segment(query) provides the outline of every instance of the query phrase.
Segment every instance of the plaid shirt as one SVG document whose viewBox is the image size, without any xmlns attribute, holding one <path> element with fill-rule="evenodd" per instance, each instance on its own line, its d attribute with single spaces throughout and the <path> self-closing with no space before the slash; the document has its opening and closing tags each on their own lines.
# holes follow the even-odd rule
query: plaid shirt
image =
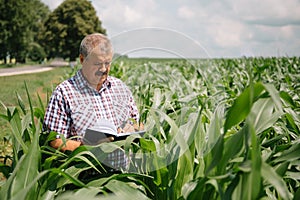
<svg viewBox="0 0 300 200">
<path fill-rule="evenodd" d="M 75 136 L 81 136 L 75 139 L 78 140 L 82 140 L 82 136 L 84 136 L 86 129 L 95 125 L 98 119 L 104 118 L 114 123 L 116 127 L 118 127 L 129 118 L 134 118 L 138 123 L 139 117 L 138 111 L 131 92 L 127 86 L 119 79 L 109 76 L 99 91 L 91 87 L 83 76 L 80 69 L 76 74 L 76 75 L 58 85 L 53 93 L 47 108 L 44 119 L 44 129 L 62 134 L 67 138 Z M 122 157 L 122 153 L 116 151 L 114 155 L 108 156 L 112 161 L 112 165 L 115 167 L 123 163 L 116 162 L 115 156 Z"/>
</svg>

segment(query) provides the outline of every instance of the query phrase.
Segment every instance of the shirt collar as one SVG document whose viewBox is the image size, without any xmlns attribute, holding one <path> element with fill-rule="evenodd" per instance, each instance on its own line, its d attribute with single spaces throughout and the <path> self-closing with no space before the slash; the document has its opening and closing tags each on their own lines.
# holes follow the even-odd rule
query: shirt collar
<svg viewBox="0 0 300 200">
<path fill-rule="evenodd" d="M 102 85 L 102 86 L 99 91 L 100 92 L 104 91 L 106 89 L 110 89 L 112 84 L 111 78 L 109 75 L 107 78 Z"/>
</svg>

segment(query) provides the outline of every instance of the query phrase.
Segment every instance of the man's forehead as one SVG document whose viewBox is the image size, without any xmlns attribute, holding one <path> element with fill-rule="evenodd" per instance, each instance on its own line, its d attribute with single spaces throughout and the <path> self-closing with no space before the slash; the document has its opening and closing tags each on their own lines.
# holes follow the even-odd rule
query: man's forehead
<svg viewBox="0 0 300 200">
<path fill-rule="evenodd" d="M 111 52 L 100 51 L 102 50 L 98 48 L 94 48 L 87 57 L 92 57 L 96 58 L 100 59 L 98 58 L 105 59 L 111 59 L 113 55 L 112 54 Z"/>
<path fill-rule="evenodd" d="M 98 46 L 94 48 L 93 48 L 91 52 L 89 53 L 92 55 L 102 56 L 106 57 L 110 57 L 112 56 L 112 52 L 107 50 L 108 49 L 104 49 Z"/>
</svg>

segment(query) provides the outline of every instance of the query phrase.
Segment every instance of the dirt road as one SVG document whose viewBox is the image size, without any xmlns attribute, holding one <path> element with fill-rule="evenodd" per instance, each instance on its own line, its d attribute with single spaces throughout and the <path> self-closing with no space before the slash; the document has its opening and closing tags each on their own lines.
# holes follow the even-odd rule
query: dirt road
<svg viewBox="0 0 300 200">
<path fill-rule="evenodd" d="M 65 66 L 69 65 L 68 62 L 60 61 L 52 61 L 51 63 L 43 65 L 28 66 L 16 67 L 8 68 L 4 68 L 0 69 L 0 76 L 11 76 L 15 75 L 26 74 L 42 72 L 52 70 L 54 67 Z"/>
</svg>

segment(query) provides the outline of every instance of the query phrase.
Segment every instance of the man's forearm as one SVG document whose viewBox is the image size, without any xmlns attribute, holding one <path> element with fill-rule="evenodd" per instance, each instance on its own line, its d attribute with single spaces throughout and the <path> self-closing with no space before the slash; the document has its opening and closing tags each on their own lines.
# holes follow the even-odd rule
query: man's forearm
<svg viewBox="0 0 300 200">
<path fill-rule="evenodd" d="M 62 140 L 63 139 L 56 139 L 50 142 L 50 144 L 51 147 L 58 149 L 60 148 L 63 152 L 64 151 L 68 150 L 73 151 L 81 145 L 81 142 L 73 140 L 66 140 L 66 141 L 65 145 Z"/>
</svg>

